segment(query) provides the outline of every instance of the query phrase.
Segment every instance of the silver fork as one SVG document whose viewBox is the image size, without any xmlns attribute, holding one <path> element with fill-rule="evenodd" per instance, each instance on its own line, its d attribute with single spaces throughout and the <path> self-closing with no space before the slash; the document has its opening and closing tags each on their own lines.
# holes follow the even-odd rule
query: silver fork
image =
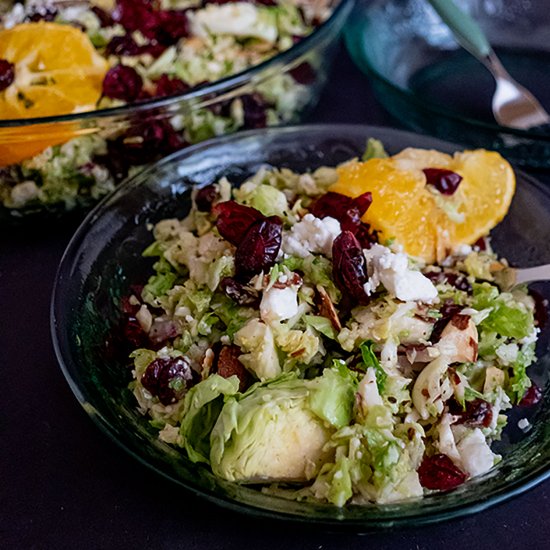
<svg viewBox="0 0 550 550">
<path fill-rule="evenodd" d="M 510 290 L 514 287 L 520 284 L 530 284 L 528 283 L 550 280 L 550 263 L 530 268 L 505 268 L 499 271 L 494 274 L 495 280 L 500 287 L 506 290 Z"/>
<path fill-rule="evenodd" d="M 428 0 L 444 22 L 450 28 L 459 44 L 480 61 L 491 72 L 496 82 L 496 88 L 492 100 L 492 112 L 499 125 L 522 129 L 526 129 L 550 123 L 550 116 L 537 100 L 532 93 L 515 81 L 505 69 L 493 50 L 480 26 L 471 16 L 457 7 L 452 0 Z"/>
</svg>

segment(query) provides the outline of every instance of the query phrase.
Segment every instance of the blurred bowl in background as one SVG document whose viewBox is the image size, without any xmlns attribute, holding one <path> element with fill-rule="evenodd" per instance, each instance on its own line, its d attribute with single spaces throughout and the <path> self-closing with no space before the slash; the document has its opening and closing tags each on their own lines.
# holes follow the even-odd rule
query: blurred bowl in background
<svg viewBox="0 0 550 550">
<path fill-rule="evenodd" d="M 377 97 L 398 122 L 412 129 L 469 146 L 497 150 L 514 163 L 533 168 L 550 168 L 550 129 L 517 130 L 497 125 L 490 110 L 495 81 L 485 67 L 459 46 L 450 31 L 426 0 L 361 0 L 349 22 L 346 33 L 347 47 L 356 64 L 369 75 Z M 516 80 L 530 89 L 546 108 L 550 111 L 550 11 L 545 2 L 525 2 L 521 0 L 461 0 L 460 5 L 478 21 L 505 66 Z"/>
<path fill-rule="evenodd" d="M 326 81 L 340 32 L 354 4 L 354 0 L 336 0 L 331 16 L 310 34 L 285 51 L 240 73 L 192 89 L 180 95 L 83 113 L 31 119 L 0 120 L 0 223 L 60 216 L 70 211 L 80 211 L 90 207 L 114 189 L 120 181 L 134 174 L 144 166 L 174 151 L 205 139 L 239 130 L 299 122 L 315 104 Z"/>
</svg>

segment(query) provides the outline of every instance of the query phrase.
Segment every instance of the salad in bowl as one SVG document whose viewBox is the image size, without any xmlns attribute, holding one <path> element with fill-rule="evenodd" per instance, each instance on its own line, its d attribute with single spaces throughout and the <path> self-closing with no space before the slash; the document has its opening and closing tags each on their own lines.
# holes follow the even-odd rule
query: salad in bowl
<svg viewBox="0 0 550 550">
<path fill-rule="evenodd" d="M 447 491 L 491 471 L 502 458 L 491 446 L 501 438 L 510 408 L 538 403 L 542 392 L 528 375 L 540 329 L 537 302 L 525 287 L 507 288 L 499 276 L 508 265 L 492 251 L 487 233 L 507 213 L 516 184 L 511 166 L 497 154 L 481 150 L 449 154 L 410 147 L 389 158 L 381 142 L 371 139 L 363 159 L 299 174 L 289 169 L 261 168 L 238 187 L 225 177 L 194 190 L 190 214 L 181 219 L 163 219 L 152 227 L 153 241 L 142 253 L 155 261 L 149 278 L 122 300 L 124 334 L 131 351 L 132 390 L 136 406 L 158 432 L 158 438 L 225 481 L 254 485 L 266 493 L 301 501 L 317 501 L 337 506 L 394 503 L 439 491 Z M 412 198 L 423 209 L 410 211 Z"/>
<path fill-rule="evenodd" d="M 325 79 L 335 40 L 351 8 L 351 1 L 311 0 L 204 1 L 186 0 L 32 0 L 0 3 L 0 215 L 13 219 L 40 211 L 61 212 L 88 207 L 113 190 L 116 184 L 142 167 L 174 151 L 208 138 L 246 128 L 261 128 L 298 119 L 303 111 L 313 105 Z"/>
<path fill-rule="evenodd" d="M 457 152 L 459 147 L 430 138 L 389 129 L 347 125 L 318 125 L 245 132 L 190 147 L 141 172 L 103 201 L 77 230 L 61 261 L 52 301 L 52 336 L 60 365 L 75 395 L 95 423 L 128 453 L 178 486 L 218 504 L 249 514 L 361 531 L 434 522 L 479 511 L 528 489 L 549 476 L 550 440 L 546 428 L 550 412 L 547 397 L 549 333 L 544 324 L 548 284 L 510 287 L 503 252 L 513 265 L 526 266 L 550 262 L 549 231 L 550 192 L 531 178 L 513 170 L 499 155 L 482 150 Z"/>
</svg>

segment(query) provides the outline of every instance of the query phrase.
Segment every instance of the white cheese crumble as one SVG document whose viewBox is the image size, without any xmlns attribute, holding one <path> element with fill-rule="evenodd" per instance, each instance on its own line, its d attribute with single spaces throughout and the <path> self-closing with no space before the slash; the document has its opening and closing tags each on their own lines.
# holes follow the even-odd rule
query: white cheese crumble
<svg viewBox="0 0 550 550">
<path fill-rule="evenodd" d="M 527 418 L 523 418 L 518 421 L 518 428 L 525 432 L 530 430 L 532 426 Z"/>
<path fill-rule="evenodd" d="M 283 236 L 282 251 L 286 254 L 303 258 L 309 257 L 312 253 L 319 253 L 324 255 L 329 258 L 332 257 L 332 247 L 334 239 L 341 233 L 341 227 L 339 221 L 331 217 L 318 218 L 309 213 L 303 217 L 301 221 L 295 224 L 290 231 L 285 232 Z"/>
<path fill-rule="evenodd" d="M 462 438 L 457 447 L 460 456 L 463 469 L 468 475 L 472 477 L 480 475 L 490 470 L 494 466 L 495 457 L 485 439 L 485 437 L 479 428 L 476 428 Z"/>
<path fill-rule="evenodd" d="M 284 288 L 280 288 L 272 287 L 264 291 L 260 305 L 260 317 L 265 322 L 269 322 L 286 320 L 295 316 L 298 312 L 298 302 L 297 295 L 298 289 L 294 286 L 289 286 Z"/>
<path fill-rule="evenodd" d="M 431 281 L 420 272 L 409 268 L 407 255 L 403 253 L 394 253 L 388 248 L 375 243 L 370 249 L 364 251 L 369 273 L 369 280 L 365 283 L 364 288 L 367 295 L 371 295 L 381 283 L 390 294 L 403 301 L 433 302 L 438 296 L 437 290 Z"/>
<path fill-rule="evenodd" d="M 504 366 L 509 366 L 517 360 L 519 349 L 518 345 L 515 343 L 511 343 L 509 344 L 502 344 L 496 348 L 495 352 L 500 362 Z"/>
</svg>

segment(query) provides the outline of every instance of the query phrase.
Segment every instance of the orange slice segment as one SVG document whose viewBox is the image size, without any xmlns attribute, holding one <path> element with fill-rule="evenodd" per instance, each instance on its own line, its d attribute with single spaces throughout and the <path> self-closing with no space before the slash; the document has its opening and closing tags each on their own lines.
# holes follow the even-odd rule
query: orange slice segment
<svg viewBox="0 0 550 550">
<path fill-rule="evenodd" d="M 487 234 L 507 214 L 515 189 L 515 177 L 511 166 L 497 153 L 482 150 L 468 151 L 450 156 L 439 152 L 416 149 L 406 149 L 396 156 L 385 159 L 372 159 L 366 162 L 350 162 L 338 168 L 339 180 L 329 190 L 355 197 L 367 191 L 372 191 L 373 201 L 363 220 L 380 232 L 381 241 L 395 239 L 407 253 L 430 263 L 442 259 L 452 250 L 462 244 L 473 244 L 478 238 Z M 458 173 L 463 177 L 456 192 L 450 196 L 441 194 L 426 184 L 423 168 L 445 168 Z"/>
<path fill-rule="evenodd" d="M 52 116 L 93 110 L 101 95 L 102 83 L 109 64 L 95 49 L 85 33 L 71 26 L 45 22 L 19 24 L 11 29 L 0 31 L 0 58 L 7 60 L 15 65 L 15 81 L 0 94 L 0 119 L 14 119 Z M 53 124 L 38 126 L 0 129 L 0 165 L 12 164 L 35 155 L 46 147 L 67 141 L 77 133 L 77 125 L 57 130 Z"/>
</svg>

